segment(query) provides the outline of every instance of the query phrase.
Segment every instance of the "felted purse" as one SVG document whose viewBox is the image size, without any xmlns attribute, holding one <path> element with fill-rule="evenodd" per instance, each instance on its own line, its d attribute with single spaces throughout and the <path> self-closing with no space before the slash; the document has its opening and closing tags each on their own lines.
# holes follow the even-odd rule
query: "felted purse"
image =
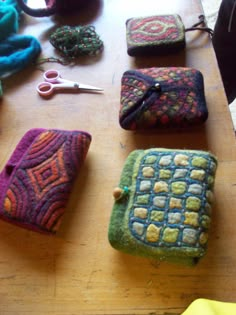
<svg viewBox="0 0 236 315">
<path fill-rule="evenodd" d="M 209 152 L 194 150 L 180 150 L 156 148 L 145 150 L 136 150 L 130 153 L 125 163 L 121 176 L 119 186 L 114 189 L 113 195 L 115 200 L 110 220 L 108 235 L 110 244 L 116 249 L 134 255 L 190 265 L 196 264 L 205 254 L 207 248 L 209 228 L 211 220 L 211 211 L 213 200 L 213 190 L 217 161 L 216 157 Z"/>
<path fill-rule="evenodd" d="M 127 51 L 128 55 L 133 56 L 158 55 L 174 53 L 185 48 L 186 44 L 185 35 L 186 31 L 199 30 L 207 32 L 211 35 L 213 34 L 213 30 L 206 26 L 206 23 L 204 15 L 199 15 L 199 21 L 190 27 L 186 29 L 179 14 L 170 14 L 168 15 L 159 15 L 129 18 L 126 22 L 126 33 Z"/>
<path fill-rule="evenodd" d="M 161 128 L 165 127 L 187 127 L 201 124 L 207 120 L 208 116 L 208 111 L 205 98 L 204 85 L 204 79 L 202 73 L 198 70 L 192 68 L 182 67 L 170 67 L 156 68 L 154 67 L 141 69 L 129 70 L 122 75 L 121 86 L 119 121 L 121 127 L 128 130 Z"/>
<path fill-rule="evenodd" d="M 0 175 L 0 185 L 1 189 L 0 198 L 0 218 L 7 221 L 28 229 L 44 233 L 55 233 L 59 228 L 74 181 L 85 158 L 91 141 L 91 135 L 83 131 L 72 131 L 36 128 L 28 131 L 19 142 Z"/>
</svg>

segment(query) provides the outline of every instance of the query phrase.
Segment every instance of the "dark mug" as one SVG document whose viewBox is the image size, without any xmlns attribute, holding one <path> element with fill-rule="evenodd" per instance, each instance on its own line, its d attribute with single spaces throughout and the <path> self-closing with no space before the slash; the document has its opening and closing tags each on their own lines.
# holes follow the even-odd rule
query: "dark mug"
<svg viewBox="0 0 236 315">
<path fill-rule="evenodd" d="M 35 17 L 39 17 L 50 16 L 54 14 L 59 14 L 63 15 L 64 14 L 68 14 L 71 10 L 71 12 L 75 12 L 76 9 L 78 9 L 88 1 L 84 0 L 45 0 L 45 6 L 39 8 L 31 7 L 23 0 L 17 0 L 17 2 L 20 8 L 27 14 Z M 35 0 L 36 4 L 37 0 Z"/>
</svg>

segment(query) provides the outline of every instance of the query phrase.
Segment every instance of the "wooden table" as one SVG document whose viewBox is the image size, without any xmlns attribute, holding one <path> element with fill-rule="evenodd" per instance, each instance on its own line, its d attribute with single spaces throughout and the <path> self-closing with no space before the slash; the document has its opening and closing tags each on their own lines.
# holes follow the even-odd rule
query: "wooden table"
<svg viewBox="0 0 236 315">
<path fill-rule="evenodd" d="M 137 60 L 126 54 L 125 23 L 127 18 L 135 16 L 170 13 L 180 13 L 185 25 L 189 26 L 196 22 L 202 10 L 200 0 L 105 0 L 100 2 L 94 0 L 89 10 L 84 9 L 75 17 L 34 18 L 27 16 L 22 17 L 22 32 L 36 36 L 41 43 L 43 51 L 42 57 L 58 56 L 48 40 L 49 34 L 61 24 L 93 24 L 104 42 L 105 50 L 100 57 L 87 59 L 81 58 L 76 65 L 44 64 L 44 70 L 52 68 L 59 69 L 65 78 L 103 87 L 106 91 L 103 95 L 59 93 L 48 100 L 42 99 L 35 91 L 36 84 L 42 80 L 42 72 L 33 67 L 28 68 L 4 81 L 4 98 L 0 107 L 0 163 L 2 169 L 19 140 L 25 132 L 34 127 L 86 130 L 92 134 L 93 138 L 87 158 L 73 191 L 61 228 L 56 236 L 50 237 L 26 230 L 0 221 L 0 315 L 13 315 L 135 314 L 179 314 L 195 299 L 200 297 L 232 302 L 236 302 L 236 234 L 235 230 L 236 214 L 236 143 L 231 119 L 210 39 L 208 35 L 197 32 L 188 32 L 186 36 L 187 49 L 173 56 L 167 56 Z M 150 147 L 183 148 L 209 150 L 218 157 L 219 163 L 215 188 L 215 202 L 208 250 L 207 254 L 197 266 L 192 268 L 172 264 L 155 262 L 144 258 L 130 256 L 114 250 L 108 242 L 107 232 L 113 201 L 112 192 L 118 183 L 123 163 L 133 149 Z M 209 119 L 203 127 L 177 133 L 169 132 L 153 133 L 129 132 L 121 129 L 118 122 L 120 87 L 120 80 L 123 72 L 128 69 L 155 66 L 177 66 L 192 66 L 202 71 L 205 79 L 206 98 L 209 110 Z"/>
</svg>

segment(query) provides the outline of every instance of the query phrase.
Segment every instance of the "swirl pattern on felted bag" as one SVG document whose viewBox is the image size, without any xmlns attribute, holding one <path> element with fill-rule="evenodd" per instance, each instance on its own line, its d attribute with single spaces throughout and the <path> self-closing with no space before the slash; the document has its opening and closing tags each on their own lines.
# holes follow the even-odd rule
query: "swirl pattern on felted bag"
<svg viewBox="0 0 236 315">
<path fill-rule="evenodd" d="M 16 171 L 8 188 L 4 199 L 3 210 L 5 214 L 10 220 L 14 220 L 19 224 L 26 225 L 45 232 L 56 232 L 60 224 L 72 186 L 74 180 L 81 164 L 85 158 L 91 140 L 87 133 L 76 131 L 66 131 L 50 130 L 41 133 L 34 141 L 24 156 L 19 166 Z"/>
<path fill-rule="evenodd" d="M 208 116 L 208 112 L 205 99 L 203 77 L 199 70 L 191 68 L 173 67 L 168 68 L 150 68 L 135 70 L 130 70 L 125 72 L 122 78 L 121 95 L 121 103 L 119 117 L 120 123 L 123 128 L 132 130 L 136 129 L 160 127 L 165 127 L 169 126 L 178 127 L 200 124 L 206 120 Z M 160 90 L 151 89 L 156 83 L 160 84 Z"/>
</svg>

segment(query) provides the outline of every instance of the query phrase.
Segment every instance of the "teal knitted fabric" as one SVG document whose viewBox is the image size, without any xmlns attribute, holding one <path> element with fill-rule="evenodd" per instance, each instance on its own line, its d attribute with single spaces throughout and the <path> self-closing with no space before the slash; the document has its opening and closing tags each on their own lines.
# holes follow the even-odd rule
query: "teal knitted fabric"
<svg viewBox="0 0 236 315">
<path fill-rule="evenodd" d="M 16 33 L 18 30 L 19 25 L 18 24 L 18 15 L 16 9 L 12 6 L 6 5 L 4 6 L 0 4 L 0 41 L 7 38 L 10 35 L 8 34 Z"/>
<path fill-rule="evenodd" d="M 3 0 L 5 1 L 0 1 L 0 6 L 9 6 L 13 7 L 17 12 L 19 16 L 22 11 L 20 7 L 17 2 L 18 1 L 12 0 Z M 26 0 L 23 1 L 26 2 Z"/>
<path fill-rule="evenodd" d="M 31 63 L 37 58 L 41 51 L 41 46 L 37 39 L 32 36 L 28 35 L 17 35 L 18 27 L 19 29 L 20 10 L 16 2 L 12 0 L 8 0 L 6 1 L 0 1 L 0 77 L 1 79 L 9 76 L 21 70 Z"/>
</svg>

